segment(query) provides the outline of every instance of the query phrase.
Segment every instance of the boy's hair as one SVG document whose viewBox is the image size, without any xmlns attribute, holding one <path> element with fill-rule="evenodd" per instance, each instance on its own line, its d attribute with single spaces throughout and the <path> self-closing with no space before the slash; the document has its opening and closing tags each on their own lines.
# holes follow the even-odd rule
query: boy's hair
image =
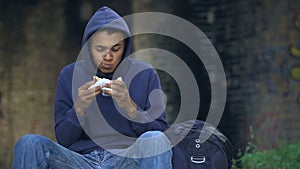
<svg viewBox="0 0 300 169">
<path fill-rule="evenodd" d="M 109 34 L 110 35 L 114 33 L 118 33 L 118 32 L 122 33 L 125 38 L 126 36 L 126 35 L 123 31 L 113 28 L 105 27 L 96 31 L 97 32 L 105 32 Z M 91 42 L 91 37 L 96 33 L 94 33 L 88 38 L 87 45 L 90 50 L 91 44 L 90 44 Z M 126 39 L 124 39 L 126 42 L 127 37 Z"/>
<path fill-rule="evenodd" d="M 100 31 L 106 32 L 110 35 L 114 33 L 119 32 L 123 34 L 124 36 L 125 34 L 124 35 L 123 31 L 113 28 L 104 27 L 104 28 L 97 30 Z"/>
</svg>

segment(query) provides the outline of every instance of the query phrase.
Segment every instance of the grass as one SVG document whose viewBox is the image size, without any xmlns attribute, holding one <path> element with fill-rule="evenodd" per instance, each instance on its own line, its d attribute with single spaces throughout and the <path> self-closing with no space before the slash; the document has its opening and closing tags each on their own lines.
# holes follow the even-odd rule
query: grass
<svg viewBox="0 0 300 169">
<path fill-rule="evenodd" d="M 278 147 L 267 150 L 259 150 L 257 145 L 261 142 L 254 135 L 252 132 L 251 137 L 252 139 L 257 141 L 255 145 L 253 142 L 249 142 L 245 149 L 244 153 L 239 152 L 238 157 L 234 160 L 234 164 L 233 169 L 300 169 L 300 142 L 298 141 L 292 141 L 290 142 L 286 141 L 282 141 L 282 142 Z M 250 131 L 252 131 L 251 129 L 250 127 Z"/>
</svg>

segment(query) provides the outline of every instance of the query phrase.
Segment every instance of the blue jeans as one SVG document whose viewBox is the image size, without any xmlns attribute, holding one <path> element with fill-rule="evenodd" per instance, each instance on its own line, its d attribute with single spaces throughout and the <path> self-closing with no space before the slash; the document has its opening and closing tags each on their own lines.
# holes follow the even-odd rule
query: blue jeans
<svg viewBox="0 0 300 169">
<path fill-rule="evenodd" d="M 106 151 L 102 150 L 95 150 L 87 154 L 80 154 L 70 150 L 43 136 L 34 134 L 28 134 L 19 139 L 14 148 L 14 158 L 12 166 L 13 169 L 44 169 L 48 168 L 55 169 L 150 169 L 172 169 L 172 154 L 170 142 L 162 132 L 158 131 L 149 131 L 140 136 L 133 145 L 126 149 Z M 156 156 L 147 156 L 150 154 L 154 154 Z M 161 150 L 166 150 L 168 151 L 158 152 Z"/>
</svg>

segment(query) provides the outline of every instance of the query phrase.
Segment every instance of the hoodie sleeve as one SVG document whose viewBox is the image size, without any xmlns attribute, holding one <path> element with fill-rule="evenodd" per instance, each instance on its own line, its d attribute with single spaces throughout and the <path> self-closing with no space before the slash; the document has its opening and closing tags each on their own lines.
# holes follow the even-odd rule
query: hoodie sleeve
<svg viewBox="0 0 300 169">
<path fill-rule="evenodd" d="M 83 133 L 83 130 L 77 117 L 75 110 L 73 106 L 72 96 L 70 92 L 67 88 L 66 84 L 61 76 L 59 76 L 57 81 L 56 92 L 56 96 L 54 108 L 55 128 L 55 133 L 58 143 L 66 147 L 70 146 L 73 143 L 80 138 Z"/>
<path fill-rule="evenodd" d="M 151 98 L 151 92 L 155 90 L 158 91 L 162 91 L 158 75 L 157 74 L 153 69 L 151 73 L 148 85 L 148 97 L 145 105 L 143 106 L 139 104 L 137 104 L 138 108 L 137 114 L 135 118 L 133 119 L 132 120 L 131 124 L 133 128 L 138 135 L 140 135 L 147 131 L 155 130 L 164 131 L 168 128 L 168 124 L 166 120 L 165 104 L 164 97 L 161 93 L 155 93 Z"/>
</svg>

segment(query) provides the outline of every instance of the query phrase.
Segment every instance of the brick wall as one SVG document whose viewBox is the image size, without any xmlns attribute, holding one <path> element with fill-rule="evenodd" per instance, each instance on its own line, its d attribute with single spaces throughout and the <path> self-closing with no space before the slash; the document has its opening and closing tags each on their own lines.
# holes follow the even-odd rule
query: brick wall
<svg viewBox="0 0 300 169">
<path fill-rule="evenodd" d="M 35 133 L 44 135 L 54 139 L 53 116 L 53 102 L 56 77 L 62 65 L 65 61 L 62 50 L 63 42 L 64 26 L 63 7 L 61 1 L 45 1 L 37 3 L 33 1 L 23 4 L 18 1 L 13 1 L 1 4 L 0 35 L 1 33 L 0 54 L 1 61 L 0 64 L 0 122 L 1 127 L 0 132 L 1 136 L 0 141 L 0 168 L 11 168 L 11 163 L 13 151 L 13 146 L 17 139 L 22 136 L 29 133 Z"/>
<path fill-rule="evenodd" d="M 300 127 L 297 122 L 300 116 L 299 111 L 300 108 L 297 99 L 299 91 L 299 81 L 290 75 L 291 70 L 295 65 L 299 65 L 299 61 L 292 56 L 288 48 L 292 45 L 296 45 L 299 49 L 299 43 L 300 37 L 295 24 L 295 19 L 299 14 L 299 1 L 283 1 L 274 3 L 273 1 L 263 1 L 253 6 L 253 19 L 255 27 L 254 32 L 252 37 L 242 39 L 241 43 L 244 49 L 243 60 L 247 81 L 250 85 L 251 96 L 249 100 L 250 105 L 248 109 L 246 119 L 248 125 L 252 125 L 254 129 L 254 133 L 258 135 L 262 140 L 261 148 L 269 148 L 278 144 L 282 140 L 288 140 L 299 139 L 300 135 L 296 132 Z M 245 130 L 243 133 L 247 133 Z"/>
<path fill-rule="evenodd" d="M 299 139 L 300 135 L 296 132 L 300 127 L 297 122 L 299 118 L 299 71 L 299 60 L 297 56 L 299 57 L 299 26 L 297 29 L 297 16 L 299 16 L 299 1 L 249 1 L 245 0 L 237 2 L 229 0 L 224 1 L 189 1 L 193 6 L 192 11 L 192 15 L 188 18 L 207 34 L 215 45 L 223 62 L 227 78 L 228 94 L 226 108 L 221 122 L 219 126 L 232 140 L 236 148 L 243 148 L 249 139 L 249 126 L 253 126 L 253 131 L 263 142 L 258 146 L 263 149 L 275 146 L 282 140 L 290 140 Z"/>
</svg>

